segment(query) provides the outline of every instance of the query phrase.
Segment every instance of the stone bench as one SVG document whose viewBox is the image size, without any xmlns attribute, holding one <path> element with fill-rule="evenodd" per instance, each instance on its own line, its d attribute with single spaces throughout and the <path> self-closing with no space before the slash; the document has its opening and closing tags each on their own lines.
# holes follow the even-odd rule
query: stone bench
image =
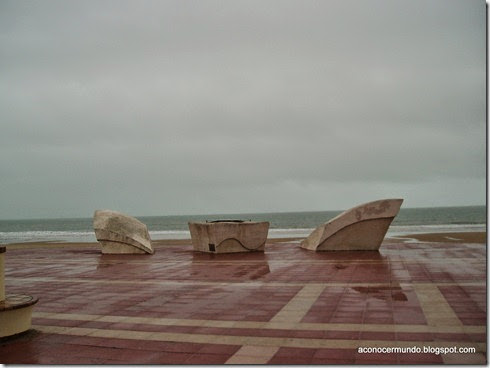
<svg viewBox="0 0 490 368">
<path fill-rule="evenodd" d="M 306 249 L 316 251 L 359 250 L 378 250 L 392 221 L 398 213 L 404 199 L 384 199 L 363 204 L 350 209 L 340 214 L 326 223 L 318 227 L 305 239 L 301 242 L 300 246 Z"/>
<path fill-rule="evenodd" d="M 4 246 L 0 246 L 0 338 L 15 335 L 26 331 L 31 328 L 32 312 L 33 306 L 38 302 L 38 298 L 29 295 L 9 294 L 5 295 L 5 280 L 4 271 L 6 247 Z"/>
<path fill-rule="evenodd" d="M 214 253 L 230 253 L 259 251 L 263 252 L 265 247 L 269 226 L 269 222 L 259 222 L 236 220 L 218 220 L 209 222 L 188 222 L 193 247 L 195 251 Z"/>
</svg>

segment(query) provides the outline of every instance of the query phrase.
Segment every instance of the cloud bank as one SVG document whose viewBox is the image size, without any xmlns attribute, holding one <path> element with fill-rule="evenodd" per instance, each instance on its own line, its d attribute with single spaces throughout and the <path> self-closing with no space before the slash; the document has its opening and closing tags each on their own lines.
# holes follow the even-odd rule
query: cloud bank
<svg viewBox="0 0 490 368">
<path fill-rule="evenodd" d="M 333 1 L 103 1 L 3 1 L 0 5 L 0 188 L 0 218 L 89 217 L 96 208 L 110 208 L 138 215 L 191 214 L 344 209 L 361 202 L 392 196 L 406 198 L 404 207 L 484 204 L 486 172 L 485 87 L 485 2 L 470 1 Z"/>
</svg>

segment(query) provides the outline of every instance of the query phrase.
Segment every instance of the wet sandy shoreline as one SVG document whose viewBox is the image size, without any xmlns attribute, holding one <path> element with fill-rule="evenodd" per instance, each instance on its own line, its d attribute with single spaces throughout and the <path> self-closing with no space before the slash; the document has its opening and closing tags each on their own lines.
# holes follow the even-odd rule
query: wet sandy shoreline
<svg viewBox="0 0 490 368">
<path fill-rule="evenodd" d="M 426 242 L 434 242 L 457 243 L 486 243 L 487 232 L 448 232 L 446 233 L 428 233 L 412 234 L 400 236 L 396 237 L 396 239 L 415 239 L 419 241 Z"/>
</svg>

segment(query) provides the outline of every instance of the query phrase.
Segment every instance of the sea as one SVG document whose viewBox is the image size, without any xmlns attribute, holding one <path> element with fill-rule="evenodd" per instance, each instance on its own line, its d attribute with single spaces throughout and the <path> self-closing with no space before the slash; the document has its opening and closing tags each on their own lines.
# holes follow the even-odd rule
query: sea
<svg viewBox="0 0 490 368">
<path fill-rule="evenodd" d="M 220 214 L 165 216 L 134 216 L 146 224 L 153 240 L 166 239 L 187 239 L 191 237 L 188 228 L 188 222 L 200 221 L 209 221 L 223 219 L 233 219 L 271 222 L 268 237 L 272 238 L 295 237 L 306 237 L 316 227 L 330 220 L 343 211 L 316 211 L 310 212 L 251 213 L 245 214 Z M 387 236 L 395 236 L 420 233 L 451 232 L 486 231 L 487 215 L 486 206 L 465 206 L 461 207 L 402 208 L 390 226 Z M 92 225 L 92 218 L 60 218 L 51 219 L 0 220 L 0 244 L 40 241 L 65 242 L 96 242 L 95 236 Z"/>
</svg>

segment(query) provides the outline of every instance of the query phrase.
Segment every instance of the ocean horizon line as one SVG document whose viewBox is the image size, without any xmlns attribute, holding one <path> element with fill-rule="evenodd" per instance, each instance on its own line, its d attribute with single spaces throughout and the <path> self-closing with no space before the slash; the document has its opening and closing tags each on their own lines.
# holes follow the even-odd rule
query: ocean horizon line
<svg viewBox="0 0 490 368">
<path fill-rule="evenodd" d="M 300 211 L 293 212 L 227 214 L 185 215 L 145 216 L 136 217 L 147 226 L 150 233 L 165 238 L 172 238 L 176 235 L 188 237 L 188 223 L 228 219 L 251 220 L 259 222 L 269 221 L 271 234 L 278 233 L 290 236 L 307 236 L 313 229 L 337 216 L 341 211 Z M 409 208 L 402 208 L 391 224 L 389 232 L 394 233 L 414 233 L 432 231 L 438 232 L 462 230 L 486 231 L 487 214 L 485 206 L 448 206 L 446 207 Z M 81 218 L 35 219 L 13 220 L 0 220 L 0 242 L 8 243 L 25 240 L 79 240 L 83 239 L 93 241 L 93 221 L 91 216 Z"/>
<path fill-rule="evenodd" d="M 306 213 L 315 213 L 336 212 L 340 213 L 348 209 L 334 210 L 308 210 L 288 211 L 266 212 L 247 212 L 209 213 L 199 214 L 195 213 L 191 214 L 177 214 L 155 215 L 134 215 L 124 211 L 119 211 L 137 218 L 173 217 L 189 217 L 194 216 L 198 217 L 209 216 L 224 216 L 237 215 L 242 216 L 259 214 L 264 215 L 270 214 L 272 215 L 283 214 Z M 51 220 L 75 220 L 92 218 L 92 216 L 80 217 L 81 216 L 73 217 L 72 216 L 66 217 L 42 217 L 20 218 L 0 218 L 0 221 L 28 221 Z M 438 209 L 464 208 L 475 207 L 487 207 L 485 203 L 484 205 L 460 205 L 438 206 L 416 207 L 404 207 L 400 209 L 400 211 L 411 210 Z"/>
</svg>

